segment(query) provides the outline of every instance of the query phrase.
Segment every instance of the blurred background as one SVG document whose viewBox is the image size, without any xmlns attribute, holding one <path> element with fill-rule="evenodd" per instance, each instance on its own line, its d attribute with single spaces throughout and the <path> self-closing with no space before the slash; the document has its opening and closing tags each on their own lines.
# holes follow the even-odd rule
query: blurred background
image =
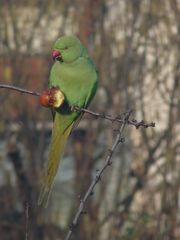
<svg viewBox="0 0 180 240">
<path fill-rule="evenodd" d="M 180 102 L 180 89 L 179 85 L 180 71 L 180 0 L 70 0 L 0 0 L 0 83 L 9 84 L 32 90 L 41 91 L 48 87 L 48 81 L 49 71 L 53 63 L 51 56 L 52 47 L 55 40 L 65 34 L 74 34 L 78 36 L 87 48 L 99 71 L 99 85 L 97 94 L 89 108 L 95 111 L 108 113 L 115 116 L 130 109 L 134 110 L 133 117 L 138 120 L 153 121 L 157 124 L 155 128 L 142 129 L 136 130 L 133 126 L 128 126 L 124 134 L 126 141 L 115 153 L 112 166 L 107 170 L 87 204 L 86 209 L 89 213 L 83 216 L 72 238 L 80 240 L 120 240 L 167 240 L 180 239 Z M 47 209 L 38 209 L 37 204 L 37 197 L 39 192 L 42 169 L 46 163 L 52 125 L 52 119 L 50 111 L 41 107 L 36 97 L 18 93 L 5 89 L 0 89 L 0 235 L 2 240 L 22 240 L 26 239 L 37 240 L 64 239 L 78 206 L 80 198 L 86 190 L 98 168 L 102 166 L 106 155 L 114 139 L 117 126 L 105 120 L 97 120 L 91 116 L 85 115 L 81 122 L 70 137 L 60 171 L 58 172 L 50 201 Z"/>
</svg>

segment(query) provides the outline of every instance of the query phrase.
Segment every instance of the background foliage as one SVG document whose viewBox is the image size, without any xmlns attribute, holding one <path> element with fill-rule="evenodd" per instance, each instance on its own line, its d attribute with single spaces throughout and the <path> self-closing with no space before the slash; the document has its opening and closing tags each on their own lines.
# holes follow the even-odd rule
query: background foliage
<svg viewBox="0 0 180 240">
<path fill-rule="evenodd" d="M 180 174 L 180 97 L 179 93 L 180 63 L 180 0 L 174 0 L 104 0 L 67 0 L 63 1 L 53 0 L 24 1 L 0 0 L 0 82 L 39 91 L 47 87 L 49 70 L 52 64 L 51 51 L 54 41 L 60 36 L 66 34 L 75 34 L 81 39 L 88 49 L 98 68 L 100 74 L 98 92 L 90 108 L 96 111 L 116 115 L 130 109 L 134 109 L 136 119 L 156 122 L 156 129 L 138 130 L 130 127 L 125 131 L 126 142 L 116 153 L 115 160 L 111 168 L 107 171 L 87 205 L 88 215 L 84 215 L 73 238 L 81 240 L 155 239 L 160 240 L 180 239 Z M 27 232 L 29 239 L 63 239 L 79 203 L 79 198 L 86 190 L 96 170 L 102 164 L 108 148 L 113 143 L 115 125 L 86 115 L 69 140 L 61 170 L 59 171 L 48 209 L 37 209 L 37 195 L 39 190 L 42 168 L 47 158 L 52 122 L 50 111 L 40 108 L 37 98 L 1 89 L 0 94 L 0 231 L 1 239 L 24 239 Z M 27 218 L 27 209 L 29 209 L 29 218 Z"/>
</svg>

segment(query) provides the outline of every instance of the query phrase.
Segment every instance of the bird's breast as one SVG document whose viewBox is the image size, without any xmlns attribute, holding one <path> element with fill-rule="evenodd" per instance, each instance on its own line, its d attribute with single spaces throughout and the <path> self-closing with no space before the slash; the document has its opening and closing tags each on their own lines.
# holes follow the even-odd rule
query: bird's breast
<svg viewBox="0 0 180 240">
<path fill-rule="evenodd" d="M 51 71 L 50 78 L 50 85 L 53 86 L 58 86 L 65 96 L 69 105 L 73 105 L 84 106 L 84 102 L 85 102 L 89 93 L 89 90 L 94 83 L 96 79 L 96 74 L 94 70 L 89 66 L 87 64 L 83 64 L 75 66 L 71 65 L 59 64 L 57 61 L 53 67 Z"/>
</svg>

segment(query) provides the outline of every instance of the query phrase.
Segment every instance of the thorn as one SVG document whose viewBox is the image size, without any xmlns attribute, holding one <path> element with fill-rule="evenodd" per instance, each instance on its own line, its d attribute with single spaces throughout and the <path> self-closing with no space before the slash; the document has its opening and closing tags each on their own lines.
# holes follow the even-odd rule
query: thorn
<svg viewBox="0 0 180 240">
<path fill-rule="evenodd" d="M 94 193 L 95 192 L 91 191 L 90 196 L 94 195 Z"/>
<path fill-rule="evenodd" d="M 69 228 L 73 233 L 74 231 L 76 227 L 76 226 L 73 222 L 69 227 Z"/>
<path fill-rule="evenodd" d="M 102 113 L 101 116 L 103 118 L 105 118 L 105 113 Z"/>
<path fill-rule="evenodd" d="M 97 115 L 93 115 L 96 120 L 100 117 Z"/>
<path fill-rule="evenodd" d="M 137 123 L 137 120 L 134 119 L 130 120 L 134 123 Z"/>
<path fill-rule="evenodd" d="M 124 143 L 125 142 L 125 138 L 123 137 L 122 136 L 119 140 L 120 143 Z"/>
<path fill-rule="evenodd" d="M 122 120 L 122 116 L 120 115 L 119 115 L 115 118 L 118 119 Z"/>
<path fill-rule="evenodd" d="M 108 149 L 108 153 L 109 157 L 111 157 L 113 153 L 114 152 L 110 149 Z"/>
<path fill-rule="evenodd" d="M 109 161 L 108 164 L 108 166 L 111 166 L 112 165 L 112 161 Z"/>
<path fill-rule="evenodd" d="M 98 175 L 96 175 L 95 178 L 97 182 L 101 180 L 101 177 Z"/>
<path fill-rule="evenodd" d="M 89 213 L 85 210 L 81 211 L 81 214 L 87 214 Z"/>
</svg>

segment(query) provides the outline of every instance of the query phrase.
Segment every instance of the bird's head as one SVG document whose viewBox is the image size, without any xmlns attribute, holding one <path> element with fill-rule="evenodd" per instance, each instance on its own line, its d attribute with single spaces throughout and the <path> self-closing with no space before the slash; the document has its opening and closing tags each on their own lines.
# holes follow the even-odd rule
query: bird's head
<svg viewBox="0 0 180 240">
<path fill-rule="evenodd" d="M 62 63 L 70 63 L 76 60 L 84 54 L 84 47 L 78 38 L 74 36 L 64 36 L 60 38 L 55 42 L 52 53 L 52 58 Z"/>
</svg>

